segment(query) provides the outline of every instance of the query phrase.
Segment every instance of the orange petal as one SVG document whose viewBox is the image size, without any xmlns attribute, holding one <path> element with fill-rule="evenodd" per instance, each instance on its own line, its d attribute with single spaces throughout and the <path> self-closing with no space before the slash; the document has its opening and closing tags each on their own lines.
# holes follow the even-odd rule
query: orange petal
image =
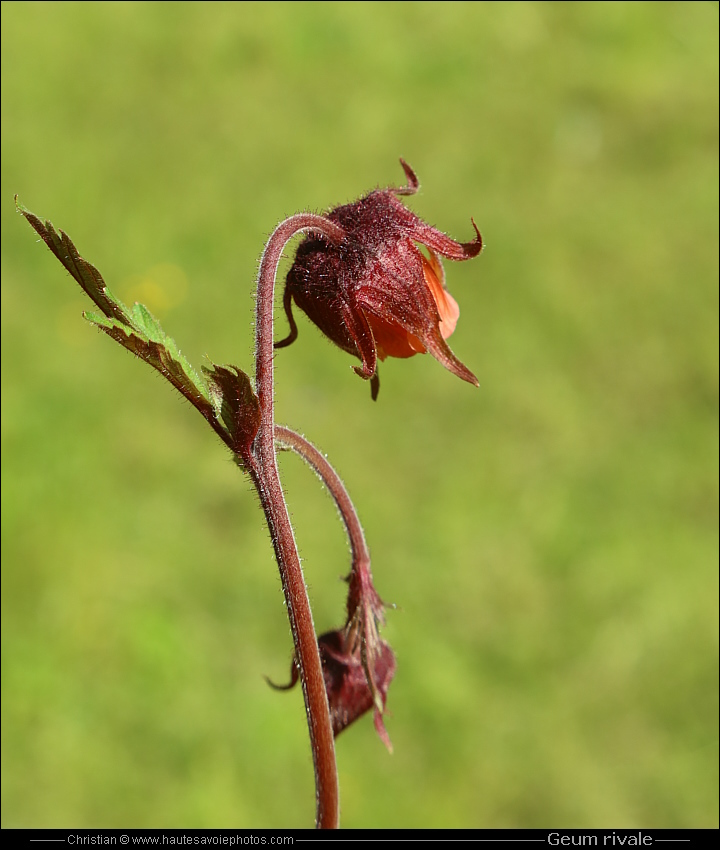
<svg viewBox="0 0 720 850">
<path fill-rule="evenodd" d="M 422 264 L 425 280 L 429 287 L 435 301 L 440 317 L 439 329 L 443 338 L 447 339 L 454 331 L 459 317 L 459 307 L 456 301 L 444 287 L 444 272 L 438 256 L 429 248 L 430 254 L 430 260 L 421 254 Z"/>
<path fill-rule="evenodd" d="M 406 358 L 426 351 L 425 347 L 419 339 L 398 325 L 384 320 L 375 315 L 368 312 L 366 317 L 373 334 L 379 359 L 383 360 L 387 357 Z"/>
</svg>

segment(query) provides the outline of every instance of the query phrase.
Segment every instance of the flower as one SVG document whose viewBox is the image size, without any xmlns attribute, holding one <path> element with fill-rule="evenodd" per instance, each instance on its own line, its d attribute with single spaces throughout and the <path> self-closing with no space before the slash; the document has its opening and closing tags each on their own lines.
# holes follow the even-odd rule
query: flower
<svg viewBox="0 0 720 850">
<path fill-rule="evenodd" d="M 326 217 L 344 228 L 346 235 L 340 245 L 333 245 L 318 236 L 310 235 L 299 245 L 294 262 L 287 275 L 283 301 L 290 328 L 290 336 L 275 344 L 276 348 L 287 346 L 297 338 L 297 328 L 292 313 L 292 301 L 339 347 L 362 360 L 362 366 L 354 368 L 361 377 L 371 380 L 374 399 L 378 391 L 377 361 L 390 357 L 404 358 L 429 351 L 442 365 L 462 379 L 477 386 L 477 378 L 452 352 L 446 341 L 455 329 L 459 314 L 458 304 L 447 290 L 440 255 L 453 260 L 465 260 L 477 256 L 482 248 L 482 239 L 475 223 L 476 239 L 460 244 L 424 222 L 404 206 L 397 196 L 414 194 L 420 185 L 410 166 L 400 159 L 407 178 L 406 187 L 376 190 L 355 202 L 334 208 Z M 427 257 L 417 246 L 425 246 Z"/>
<path fill-rule="evenodd" d="M 372 708 L 374 712 L 374 726 L 380 738 L 391 753 L 392 747 L 383 719 L 386 708 L 387 692 L 396 671 L 396 659 L 391 647 L 379 635 L 379 626 L 384 623 L 384 605 L 373 585 L 369 563 L 356 563 L 348 577 L 347 619 L 344 628 L 327 632 L 317 638 L 334 737 Z M 268 679 L 268 683 L 277 690 L 289 690 L 298 682 L 299 674 L 296 658 L 293 657 L 288 685 L 276 685 Z"/>
<path fill-rule="evenodd" d="M 381 639 L 376 647 L 372 665 L 373 689 L 368 684 L 366 667 L 363 663 L 358 649 L 354 652 L 348 652 L 345 630 L 324 633 L 318 640 L 333 729 L 335 737 L 344 729 L 369 710 L 374 708 L 374 724 L 376 731 L 388 750 L 392 753 L 392 746 L 383 721 L 388 687 L 394 675 L 396 664 L 394 655 L 389 645 Z"/>
<path fill-rule="evenodd" d="M 374 726 L 381 740 L 391 753 L 392 747 L 383 719 L 388 689 L 396 669 L 395 657 L 389 645 L 384 641 L 378 641 L 373 657 L 372 678 L 373 688 L 369 686 L 366 667 L 363 663 L 359 646 L 351 651 L 347 643 L 347 633 L 345 629 L 326 632 L 318 638 L 318 644 L 334 737 L 371 709 L 374 708 Z M 290 682 L 286 685 L 277 685 L 267 679 L 268 683 L 276 690 L 289 690 L 298 682 L 299 674 L 296 662 L 293 658 Z"/>
</svg>

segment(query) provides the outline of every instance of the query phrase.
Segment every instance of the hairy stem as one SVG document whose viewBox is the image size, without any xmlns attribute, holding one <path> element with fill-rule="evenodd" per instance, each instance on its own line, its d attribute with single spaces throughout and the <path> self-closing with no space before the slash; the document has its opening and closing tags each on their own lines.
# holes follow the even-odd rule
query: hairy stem
<svg viewBox="0 0 720 850">
<path fill-rule="evenodd" d="M 303 689 L 314 764 L 316 791 L 316 827 L 321 828 L 336 828 L 339 824 L 339 794 L 333 734 L 322 668 L 310 606 L 293 532 L 277 469 L 274 434 L 273 359 L 273 317 L 275 278 L 284 247 L 290 238 L 299 232 L 311 231 L 327 238 L 332 242 L 340 242 L 345 234 L 342 228 L 321 216 L 305 213 L 293 216 L 278 225 L 268 241 L 260 263 L 257 288 L 256 319 L 256 390 L 260 405 L 261 423 L 252 447 L 252 460 L 248 466 L 265 514 L 280 572 L 295 649 L 295 654 Z"/>
<path fill-rule="evenodd" d="M 357 571 L 369 568 L 370 556 L 363 530 L 353 503 L 342 480 L 334 468 L 320 450 L 300 434 L 284 426 L 275 425 L 275 439 L 278 444 L 286 447 L 298 454 L 316 473 L 327 488 L 337 507 L 346 530 L 351 550 L 353 570 Z"/>
<path fill-rule="evenodd" d="M 359 651 L 366 679 L 376 710 L 375 723 L 378 733 L 391 753 L 392 746 L 381 718 L 385 708 L 385 697 L 388 681 L 383 692 L 378 686 L 375 671 L 382 645 L 378 632 L 378 624 L 384 622 L 383 612 L 384 606 L 373 585 L 370 563 L 370 556 L 362 527 L 355 508 L 342 480 L 324 455 L 303 436 L 284 426 L 275 425 L 275 440 L 279 447 L 293 450 L 313 469 L 327 488 L 336 504 L 347 532 L 352 554 L 352 567 L 347 579 L 349 586 L 347 608 L 348 618 L 344 631 L 344 651 L 352 656 Z"/>
</svg>

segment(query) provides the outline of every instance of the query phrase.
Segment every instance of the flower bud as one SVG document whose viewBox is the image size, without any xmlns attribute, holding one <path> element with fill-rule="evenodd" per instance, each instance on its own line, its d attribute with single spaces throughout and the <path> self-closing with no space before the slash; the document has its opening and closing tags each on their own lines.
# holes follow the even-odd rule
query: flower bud
<svg viewBox="0 0 720 850">
<path fill-rule="evenodd" d="M 455 329 L 459 314 L 458 304 L 445 288 L 445 278 L 440 256 L 455 260 L 464 260 L 477 256 L 482 248 L 481 236 L 474 222 L 476 237 L 472 242 L 459 243 L 424 222 L 404 206 L 397 196 L 414 194 L 419 187 L 417 177 L 404 161 L 400 160 L 408 179 L 405 187 L 376 190 L 355 202 L 334 208 L 326 217 L 344 229 L 346 235 L 340 244 L 334 245 L 315 235 L 309 235 L 299 245 L 294 262 L 287 275 L 283 301 L 291 331 L 287 338 L 275 344 L 278 349 L 296 340 L 297 328 L 292 313 L 293 301 L 331 341 L 363 362 L 356 370 L 361 377 L 371 380 L 374 399 L 378 391 L 377 361 L 390 357 L 404 358 L 428 351 L 452 373 L 477 386 L 477 378 L 452 352 L 446 341 Z M 418 246 L 422 246 L 428 251 L 426 256 Z"/>
</svg>

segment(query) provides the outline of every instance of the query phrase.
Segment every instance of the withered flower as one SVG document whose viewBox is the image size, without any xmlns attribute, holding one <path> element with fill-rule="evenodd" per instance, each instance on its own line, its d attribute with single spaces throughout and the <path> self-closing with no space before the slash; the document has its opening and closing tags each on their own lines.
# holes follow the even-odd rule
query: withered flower
<svg viewBox="0 0 720 850">
<path fill-rule="evenodd" d="M 347 621 L 344 628 L 324 633 L 317 639 L 333 729 L 334 737 L 373 707 L 375 729 L 388 750 L 393 750 L 383 719 L 389 686 L 395 674 L 396 664 L 394 653 L 388 643 L 380 638 L 377 627 L 384 622 L 384 606 L 373 585 L 369 564 L 356 564 L 348 577 Z M 296 660 L 292 659 L 290 683 L 281 687 L 268 680 L 272 687 L 281 690 L 291 689 L 297 682 L 299 675 Z"/>
<path fill-rule="evenodd" d="M 310 235 L 299 244 L 294 262 L 286 278 L 284 305 L 290 328 L 289 336 L 276 344 L 276 348 L 287 346 L 297 338 L 297 327 L 292 314 L 292 300 L 338 347 L 362 360 L 362 366 L 354 368 L 360 376 L 371 380 L 374 399 L 378 392 L 377 360 L 392 357 L 404 358 L 428 351 L 444 366 L 459 377 L 477 386 L 477 378 L 452 352 L 446 341 L 455 329 L 459 314 L 458 304 L 447 291 L 440 255 L 453 260 L 465 260 L 477 256 L 482 248 L 482 239 L 475 223 L 476 239 L 460 244 L 424 222 L 404 206 L 397 196 L 414 194 L 419 187 L 416 175 L 404 161 L 400 160 L 407 177 L 406 187 L 375 190 L 359 200 L 332 210 L 326 217 L 344 228 L 346 236 L 340 245 L 333 245 L 318 236 Z M 418 246 L 427 249 L 427 257 Z"/>
</svg>

